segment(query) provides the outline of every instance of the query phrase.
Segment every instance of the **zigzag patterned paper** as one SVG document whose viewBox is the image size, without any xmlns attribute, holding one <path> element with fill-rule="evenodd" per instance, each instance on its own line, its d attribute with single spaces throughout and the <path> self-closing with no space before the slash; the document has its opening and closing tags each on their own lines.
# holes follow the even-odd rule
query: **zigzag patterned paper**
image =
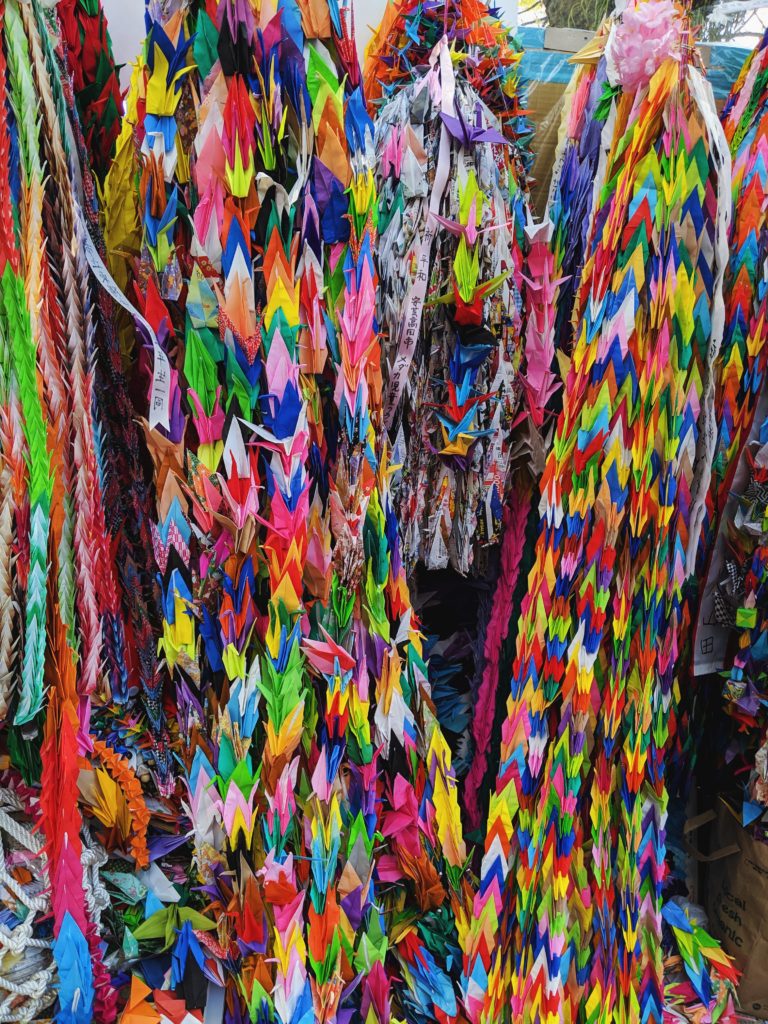
<svg viewBox="0 0 768 1024">
<path fill-rule="evenodd" d="M 104 786 L 115 785 L 110 773 L 114 771 L 132 794 L 126 822 L 147 814 L 132 768 L 115 755 L 111 743 L 93 739 L 107 707 L 126 699 L 128 687 L 123 589 L 113 553 L 102 488 L 104 473 L 102 442 L 115 436 L 103 422 L 95 369 L 105 324 L 87 258 L 89 216 L 97 215 L 85 198 L 85 182 L 95 198 L 88 164 L 80 165 L 82 134 L 72 98 L 55 12 L 11 0 L 2 7 L 3 56 L 0 65 L 0 214 L 3 226 L 0 266 L 0 321 L 2 488 L 2 668 L 0 692 L 3 791 L 11 809 L 41 833 L 44 842 L 27 846 L 33 855 L 32 875 L 40 887 L 24 926 L 29 932 L 10 969 L 21 984 L 9 980 L 19 1015 L 41 1012 L 52 1000 L 38 992 L 35 979 L 55 979 L 60 1020 L 112 1022 L 115 1018 L 117 994 L 105 964 L 99 929 L 103 906 L 93 892 L 88 868 L 94 857 L 79 788 L 95 743 L 102 752 Z M 46 907 L 48 920 L 42 928 L 32 919 Z M 5 822 L 18 843 L 18 821 Z M 136 845 L 146 863 L 146 846 Z"/>
<path fill-rule="evenodd" d="M 757 415 L 764 392 L 766 359 L 766 155 L 767 50 L 765 37 L 745 62 L 721 115 L 733 160 L 733 222 L 730 240 L 730 260 L 725 284 L 726 326 L 716 379 L 717 442 L 711 487 L 699 544 L 698 561 L 702 578 L 708 578 L 699 624 L 700 634 L 713 622 L 722 641 L 714 657 L 726 680 L 723 690 L 725 708 L 733 720 L 734 752 L 740 753 L 736 763 L 749 766 L 749 782 L 745 788 L 744 819 L 746 825 L 760 818 L 768 796 L 765 733 L 762 717 L 762 678 L 764 613 L 761 597 L 765 572 L 765 551 L 762 536 L 765 476 L 762 453 L 765 437 L 764 411 Z M 689 746 L 697 746 L 698 734 L 693 734 Z M 707 661 L 697 644 L 697 659 Z"/>
<path fill-rule="evenodd" d="M 370 1024 L 406 1014 L 412 1019 L 458 1019 L 459 934 L 467 927 L 466 857 L 450 753 L 435 716 L 402 565 L 384 433 L 380 345 L 375 315 L 377 222 L 373 128 L 365 107 L 347 15 L 333 5 L 285 4 L 275 16 L 223 0 L 194 12 L 182 9 L 164 19 L 152 13 L 106 195 L 133 179 L 138 185 L 137 202 L 117 205 L 106 235 L 123 253 L 138 245 L 132 262 L 112 265 L 118 280 L 127 280 L 157 338 L 136 351 L 135 372 L 146 390 L 145 433 L 153 464 L 158 513 L 152 531 L 164 615 L 158 644 L 166 681 L 152 706 L 160 716 L 176 707 L 167 725 L 183 759 L 194 860 L 208 921 L 218 934 L 199 956 L 226 988 L 226 1019 L 332 1020 L 355 1014 Z M 159 916 L 135 932 L 142 951 L 161 926 Z"/>
<path fill-rule="evenodd" d="M 660 946 L 665 814 L 664 762 L 681 616 L 681 587 L 691 567 L 688 528 L 701 501 L 697 460 L 712 433 L 707 397 L 719 339 L 716 327 L 719 280 L 724 270 L 723 206 L 728 194 L 727 149 L 699 70 L 662 57 L 647 85 L 595 100 L 606 70 L 586 71 L 574 90 L 585 128 L 567 128 L 570 139 L 586 139 L 610 131 L 602 180 L 598 159 L 591 227 L 573 226 L 586 257 L 577 283 L 558 292 L 567 309 L 557 313 L 557 345 L 571 356 L 554 443 L 541 484 L 541 522 L 535 561 L 523 607 L 496 790 L 492 800 L 475 919 L 465 947 L 466 1003 L 472 1020 L 524 1019 L 661 1020 L 663 997 Z M 608 37 L 614 84 L 621 86 L 622 23 Z M 556 202 L 556 252 L 567 254 L 565 204 Z M 576 156 L 568 155 L 558 191 L 585 189 L 570 172 Z M 616 105 L 606 120 L 599 103 Z"/>
</svg>

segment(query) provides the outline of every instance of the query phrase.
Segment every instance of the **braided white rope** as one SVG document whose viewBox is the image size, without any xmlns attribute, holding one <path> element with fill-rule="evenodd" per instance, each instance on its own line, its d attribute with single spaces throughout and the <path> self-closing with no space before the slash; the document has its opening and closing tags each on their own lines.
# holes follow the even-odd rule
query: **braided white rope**
<svg viewBox="0 0 768 1024">
<path fill-rule="evenodd" d="M 51 961 L 47 963 L 42 959 L 44 950 L 50 950 L 50 941 L 34 938 L 32 932 L 36 915 L 49 910 L 49 900 L 44 896 L 33 892 L 13 878 L 7 867 L 3 833 L 7 834 L 19 847 L 27 850 L 37 857 L 43 858 L 43 845 L 39 838 L 17 822 L 0 807 L 0 886 L 30 911 L 13 930 L 0 924 L 0 968 L 7 955 L 15 959 L 29 951 L 34 955 L 25 957 L 25 966 L 33 970 L 25 980 L 12 981 L 7 971 L 0 969 L 0 990 L 8 994 L 0 1001 L 0 1022 L 11 1024 L 34 1021 L 42 1010 L 55 1000 L 54 978 L 56 965 Z M 4 804 L 18 810 L 13 800 L 3 799 Z M 26 1001 L 16 1006 L 21 996 Z"/>
<path fill-rule="evenodd" d="M 40 855 L 43 850 L 43 844 L 40 838 L 14 820 L 7 812 L 0 808 L 0 828 L 12 837 L 18 845 L 23 847 L 36 855 Z"/>
<path fill-rule="evenodd" d="M 100 878 L 99 870 L 106 865 L 108 859 L 105 850 L 93 843 L 88 825 L 83 825 L 83 841 L 81 861 L 84 873 L 85 896 L 90 918 L 98 929 L 100 925 L 102 912 L 110 906 L 110 897 Z"/>
<path fill-rule="evenodd" d="M 38 1020 L 39 1012 L 51 1005 L 54 997 L 52 994 L 50 998 L 28 1000 L 26 1004 L 21 1008 L 12 1008 L 7 1000 L 0 1005 L 0 1023 L 5 1024 L 31 1024 L 31 1022 Z"/>
<path fill-rule="evenodd" d="M 0 790 L 0 890 L 4 889 L 31 911 L 12 931 L 0 923 L 0 1024 L 30 1024 L 46 1014 L 42 1013 L 56 1001 L 56 965 L 52 958 L 44 960 L 45 952 L 51 949 L 51 941 L 33 938 L 34 917 L 51 909 L 49 897 L 31 891 L 11 876 L 7 867 L 3 837 L 5 832 L 19 848 L 25 849 L 40 860 L 43 877 L 47 876 L 44 845 L 40 837 L 18 822 L 6 810 L 24 812 L 22 804 L 12 792 Z M 109 894 L 100 877 L 100 871 L 108 862 L 106 851 L 93 840 L 89 828 L 84 823 L 81 856 L 85 896 L 90 920 L 99 928 L 102 913 L 111 903 Z M 31 973 L 23 980 L 12 981 L 2 966 L 7 955 L 16 958 L 26 953 L 24 966 Z M 17 1006 L 21 997 L 25 1001 Z"/>
<path fill-rule="evenodd" d="M 14 996 L 23 996 L 34 999 L 39 999 L 49 990 L 51 978 L 55 972 L 53 967 L 39 969 L 29 980 L 18 984 L 13 982 L 6 977 L 0 977 L 0 986 Z"/>
<path fill-rule="evenodd" d="M 52 984 L 52 979 L 49 979 L 42 995 L 27 998 L 26 1002 L 20 1005 L 12 1005 L 19 999 L 18 995 L 11 994 L 0 1003 L 0 1024 L 16 1024 L 29 1024 L 34 1021 L 38 1021 L 40 1017 L 50 1016 L 50 1010 L 46 1015 L 45 1010 L 52 1005 L 56 997 L 55 989 Z"/>
<path fill-rule="evenodd" d="M 0 885 L 12 894 L 21 903 L 34 912 L 44 912 L 48 909 L 49 901 L 44 897 L 30 893 L 23 885 L 15 880 L 7 870 L 4 845 L 2 841 L 2 835 L 0 831 Z M 32 923 L 33 914 L 29 914 L 12 932 L 0 924 L 0 946 L 5 946 L 12 954 L 20 954 L 24 948 L 32 942 Z M 0 976 L 0 986 L 4 979 Z"/>
</svg>

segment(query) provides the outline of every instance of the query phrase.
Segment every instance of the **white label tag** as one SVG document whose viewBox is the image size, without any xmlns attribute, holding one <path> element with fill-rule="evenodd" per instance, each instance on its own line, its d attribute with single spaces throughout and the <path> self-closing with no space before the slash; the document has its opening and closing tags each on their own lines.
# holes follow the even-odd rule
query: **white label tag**
<svg viewBox="0 0 768 1024">
<path fill-rule="evenodd" d="M 170 393 L 171 369 L 168 357 L 160 345 L 152 327 L 122 292 L 104 264 L 84 224 L 82 233 L 86 259 L 92 272 L 106 292 L 142 326 L 152 343 L 154 360 L 148 419 L 151 429 L 161 425 L 165 430 L 170 430 Z"/>
<path fill-rule="evenodd" d="M 104 264 L 90 236 L 81 211 L 76 208 L 79 224 L 79 235 L 83 239 L 86 260 L 92 272 L 108 294 L 137 321 L 142 325 L 153 345 L 154 364 L 148 418 L 151 429 L 161 425 L 166 430 L 170 430 L 170 392 L 171 370 L 167 355 L 161 347 L 151 326 L 131 303 L 118 286 Z M 73 186 L 82 208 L 85 203 L 82 174 L 78 159 L 75 155 L 69 163 L 74 172 Z M 71 124 L 68 118 L 64 127 L 71 154 L 77 154 L 77 148 Z"/>
<path fill-rule="evenodd" d="M 438 213 L 449 177 L 451 145 L 449 130 L 442 124 L 437 167 L 427 214 L 427 220 L 418 253 L 416 275 L 410 286 L 404 309 L 404 313 L 399 334 L 397 352 L 387 388 L 384 405 L 384 419 L 388 430 L 392 427 L 395 413 L 405 386 L 408 373 L 419 336 L 427 285 L 429 278 L 430 254 L 438 223 L 434 215 Z M 439 52 L 442 112 L 452 116 L 454 112 L 455 82 L 449 49 L 445 37 L 436 48 Z M 432 70 L 430 74 L 435 74 L 436 55 L 434 50 L 431 58 Z"/>
</svg>

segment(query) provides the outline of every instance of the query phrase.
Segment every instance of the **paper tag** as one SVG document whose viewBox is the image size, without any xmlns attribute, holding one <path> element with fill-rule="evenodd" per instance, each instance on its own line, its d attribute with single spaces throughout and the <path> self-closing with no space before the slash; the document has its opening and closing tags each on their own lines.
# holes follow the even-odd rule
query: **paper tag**
<svg viewBox="0 0 768 1024">
<path fill-rule="evenodd" d="M 104 264 L 91 238 L 83 218 L 81 210 L 77 210 L 80 236 L 83 240 L 86 260 L 92 272 L 106 292 L 141 325 L 152 343 L 154 356 L 153 375 L 149 409 L 149 422 L 151 429 L 161 425 L 166 430 L 170 430 L 170 393 L 171 369 L 167 355 L 161 347 L 151 326 L 131 303 L 118 286 Z M 74 176 L 73 185 L 82 208 L 86 204 L 80 165 L 75 155 L 69 163 Z M 77 154 L 78 150 L 70 121 L 67 119 L 64 128 L 71 154 Z"/>
<path fill-rule="evenodd" d="M 731 485 L 729 497 L 724 508 L 699 606 L 699 614 L 694 635 L 693 675 L 697 676 L 723 670 L 731 631 L 717 623 L 715 616 L 715 594 L 722 575 L 727 549 L 727 523 L 732 522 L 739 508 L 739 497 L 748 481 L 749 473 L 746 460 L 740 456 Z M 718 165 L 718 215 L 716 241 L 716 278 L 712 316 L 711 343 L 716 343 L 717 351 L 709 353 L 709 379 L 711 384 L 713 362 L 722 340 L 725 317 L 721 286 L 728 256 L 727 241 L 730 222 L 731 203 L 719 200 L 730 195 L 731 179 L 727 145 L 719 120 L 716 116 L 710 87 L 695 69 L 689 68 L 692 92 L 709 129 Z M 705 394 L 703 426 L 715 433 L 715 441 L 706 440 L 711 456 L 704 452 L 705 464 L 702 468 L 708 488 L 711 477 L 712 458 L 716 445 L 712 390 L 710 386 Z M 703 501 L 706 496 L 700 481 L 693 497 L 690 535 L 691 541 L 697 540 L 704 513 Z M 753 423 L 745 448 L 752 444 L 768 410 L 768 392 L 764 387 L 758 397 Z M 686 561 L 691 566 L 693 550 L 689 545 Z"/>
<path fill-rule="evenodd" d="M 395 413 L 400 401 L 419 336 L 427 285 L 429 278 L 430 254 L 438 223 L 434 215 L 438 213 L 449 175 L 451 142 L 448 128 L 443 123 L 441 130 L 437 168 L 427 214 L 427 221 L 418 252 L 416 276 L 411 283 L 404 307 L 404 313 L 399 334 L 397 351 L 387 389 L 384 405 L 384 419 L 388 430 L 392 427 Z M 444 38 L 438 45 L 439 51 L 441 86 L 441 111 L 452 115 L 455 95 L 455 80 L 447 42 Z M 434 51 L 431 60 L 434 69 L 435 56 Z"/>
<path fill-rule="evenodd" d="M 84 224 L 82 234 L 86 259 L 92 272 L 100 284 L 113 300 L 129 313 L 142 328 L 152 343 L 154 360 L 148 419 L 151 429 L 161 425 L 165 430 L 170 430 L 170 396 L 171 368 L 167 355 L 160 345 L 153 329 L 149 323 L 132 304 L 117 285 L 102 260 Z"/>
<path fill-rule="evenodd" d="M 225 1000 L 225 991 L 223 987 L 215 984 L 209 980 L 208 984 L 207 995 L 204 1013 L 204 1024 L 221 1024 L 224 1018 Z"/>
<path fill-rule="evenodd" d="M 696 68 L 690 67 L 688 72 L 692 95 L 699 108 L 708 130 L 717 174 L 717 215 L 715 245 L 715 276 L 711 314 L 710 338 L 703 384 L 699 422 L 699 432 L 689 517 L 689 541 L 686 556 L 686 571 L 690 576 L 695 570 L 698 542 L 706 511 L 706 498 L 709 491 L 717 439 L 717 425 L 715 411 L 714 365 L 721 347 L 725 322 L 725 309 L 722 285 L 729 260 L 728 242 L 731 214 L 731 164 L 728 144 L 717 113 L 711 86 Z"/>
</svg>

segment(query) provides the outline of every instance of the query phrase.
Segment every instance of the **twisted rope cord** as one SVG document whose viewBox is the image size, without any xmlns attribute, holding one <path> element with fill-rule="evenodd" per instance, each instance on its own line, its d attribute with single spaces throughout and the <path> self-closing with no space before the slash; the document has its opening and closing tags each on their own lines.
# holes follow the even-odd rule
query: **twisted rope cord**
<svg viewBox="0 0 768 1024">
<path fill-rule="evenodd" d="M 9 994 L 0 1003 L 0 1024 L 13 1024 L 35 1020 L 39 1011 L 48 1006 L 56 999 L 53 983 L 56 965 L 51 961 L 47 966 L 42 966 L 25 981 L 18 983 L 12 981 L 0 972 L 0 988 Z M 0 886 L 4 887 L 33 912 L 41 913 L 49 911 L 49 901 L 46 897 L 32 894 L 11 876 L 7 868 L 2 833 L 6 832 L 17 844 L 37 856 L 43 854 L 43 845 L 39 838 L 15 820 L 0 806 Z M 110 905 L 109 894 L 100 879 L 99 871 L 107 862 L 106 852 L 94 845 L 89 829 L 85 826 L 82 859 L 86 884 L 85 894 L 90 916 L 98 928 L 102 912 Z M 0 923 L 0 965 L 7 952 L 16 957 L 29 949 L 50 950 L 50 941 L 34 938 L 32 934 L 34 914 L 30 914 L 12 931 Z M 27 1000 L 22 1007 L 12 1005 L 21 996 Z M 13 804 L 0 794 L 0 803 Z"/>
<path fill-rule="evenodd" d="M 0 1004 L 0 1024 L 26 1024 L 37 1019 L 38 1011 L 48 1007 L 55 998 L 55 994 L 51 992 L 50 997 L 31 999 L 22 1008 L 10 1009 L 11 997 Z"/>
<path fill-rule="evenodd" d="M 38 837 L 16 821 L 5 811 L 0 808 L 0 828 L 10 835 L 16 842 L 19 845 L 36 855 L 40 855 L 43 850 L 43 845 L 41 841 Z"/>
<path fill-rule="evenodd" d="M 0 831 L 0 882 L 21 902 L 30 909 L 41 913 L 48 909 L 48 900 L 43 897 L 33 895 L 27 892 L 23 885 L 15 880 L 8 871 L 6 866 L 4 845 L 2 841 L 2 834 Z M 4 824 L 0 820 L 0 825 Z"/>
<path fill-rule="evenodd" d="M 94 844 L 88 827 L 83 825 L 83 843 L 81 861 L 84 870 L 85 896 L 90 918 L 99 929 L 102 912 L 110 906 L 110 897 L 100 879 L 99 872 L 106 864 L 108 859 L 105 851 Z"/>
<path fill-rule="evenodd" d="M 26 887 L 15 880 L 7 869 L 3 831 L 19 846 L 40 857 L 43 845 L 38 838 L 17 822 L 4 810 L 0 807 L 0 885 L 15 896 L 17 900 L 32 912 L 12 931 L 4 925 L 0 925 L 0 965 L 8 952 L 11 956 L 19 956 L 27 950 L 50 950 L 50 942 L 32 936 L 34 914 L 49 911 L 49 901 L 46 897 L 29 892 Z M 0 988 L 9 994 L 0 1003 L 0 1022 L 24 1022 L 36 1019 L 38 1012 L 55 1000 L 55 990 L 52 984 L 56 966 L 52 962 L 39 968 L 23 982 L 14 982 L 0 970 Z M 13 1006 L 20 996 L 27 1001 L 21 1006 Z M 9 800 L 3 800 L 7 807 L 12 804 Z"/>
</svg>

